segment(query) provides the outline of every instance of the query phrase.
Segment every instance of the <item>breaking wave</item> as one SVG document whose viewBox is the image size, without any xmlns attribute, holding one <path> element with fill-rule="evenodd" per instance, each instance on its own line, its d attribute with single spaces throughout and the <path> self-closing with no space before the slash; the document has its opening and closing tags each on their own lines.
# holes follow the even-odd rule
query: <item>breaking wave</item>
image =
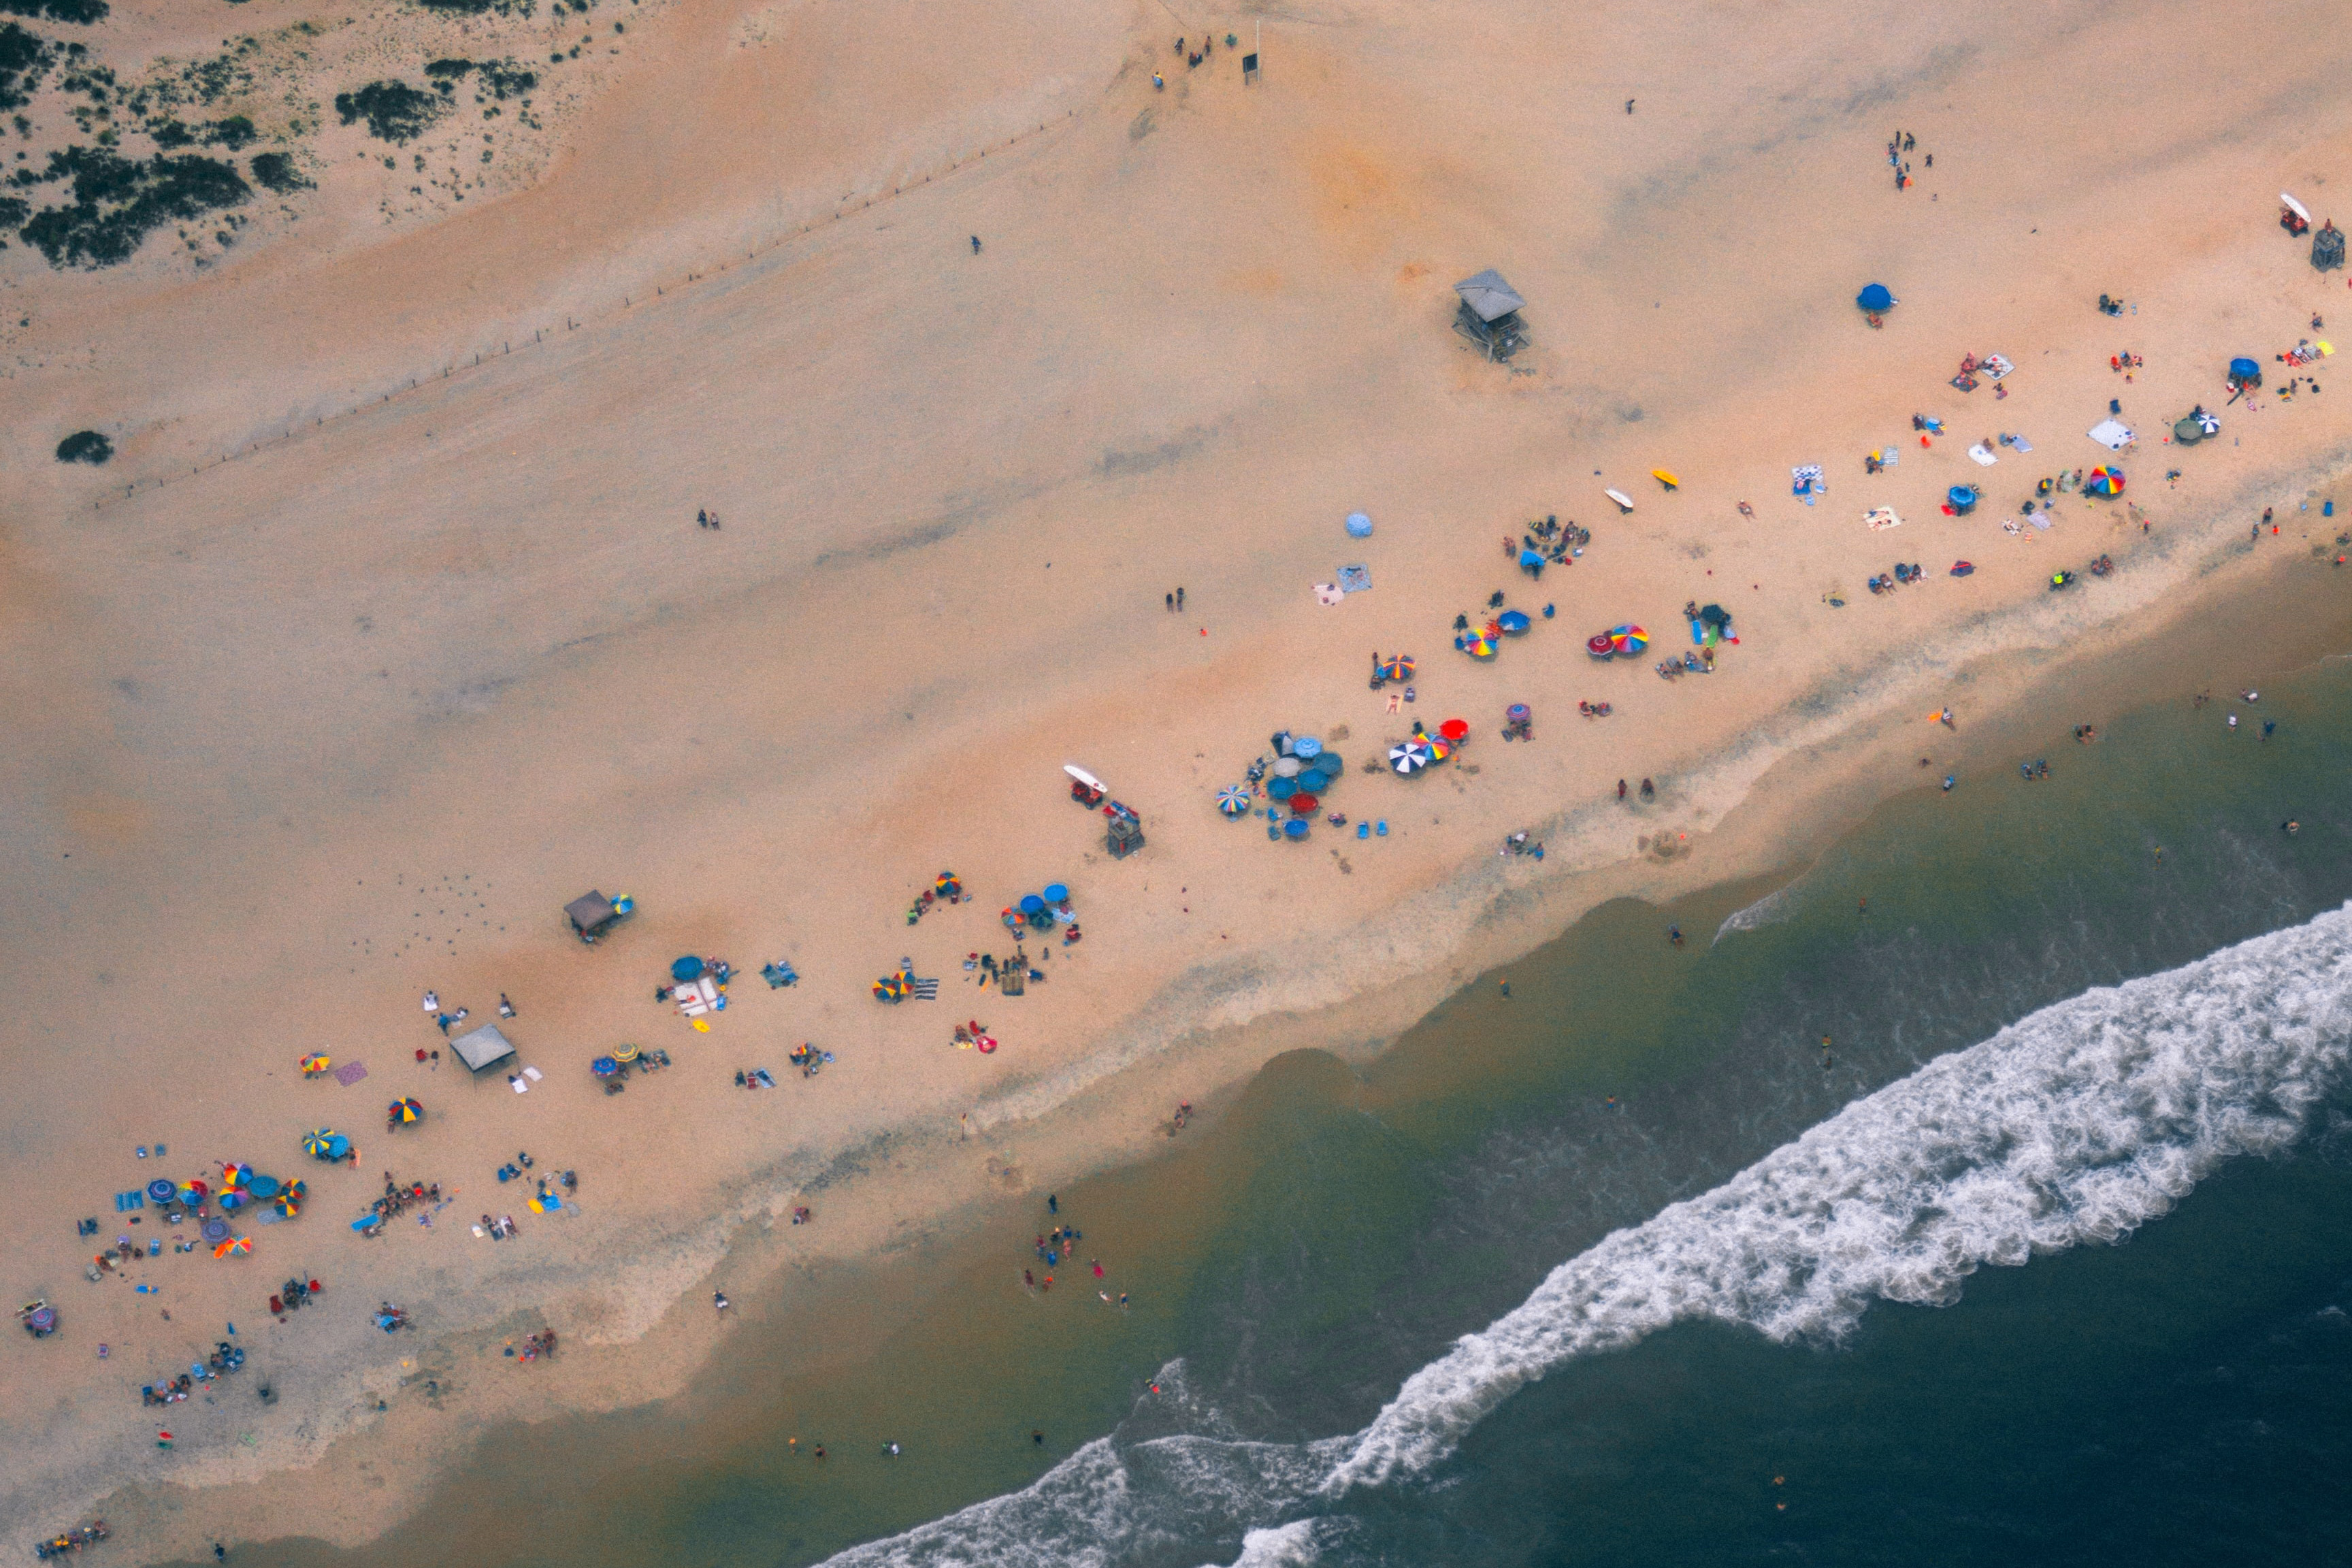
<svg viewBox="0 0 2352 1568">
<path fill-rule="evenodd" d="M 1414 1373 L 1361 1433 L 1303 1445 L 1245 1443 L 1209 1435 L 1096 1440 L 1027 1489 L 833 1559 L 840 1564 L 1121 1563 L 1239 1542 L 1242 1563 L 1311 1563 L 1347 1493 L 1423 1474 L 1512 1393 L 1581 1355 L 1622 1349 L 1681 1321 L 1708 1319 L 1748 1326 L 1778 1342 L 1846 1335 L 1873 1300 L 1948 1305 L 1973 1270 L 2093 1242 L 2114 1243 L 2168 1210 L 2227 1159 L 2288 1148 L 2342 1080 L 2352 1045 L 2352 904 L 2302 925 L 2252 939 L 2173 971 L 2086 993 L 2044 1009 L 1857 1101 L 1703 1196 L 1674 1205 L 1563 1263 L 1518 1307 Z"/>
</svg>

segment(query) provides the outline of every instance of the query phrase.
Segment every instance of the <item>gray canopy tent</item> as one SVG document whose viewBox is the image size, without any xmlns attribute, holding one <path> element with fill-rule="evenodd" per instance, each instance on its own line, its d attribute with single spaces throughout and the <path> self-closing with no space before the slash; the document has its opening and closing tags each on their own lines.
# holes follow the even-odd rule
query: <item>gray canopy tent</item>
<svg viewBox="0 0 2352 1568">
<path fill-rule="evenodd" d="M 1454 329 L 1479 347 L 1491 361 L 1506 361 L 1531 341 L 1518 314 L 1526 301 L 1496 269 L 1488 268 L 1454 285 L 1460 300 Z"/>
<path fill-rule="evenodd" d="M 457 1058 L 472 1071 L 478 1073 L 515 1058 L 516 1049 L 495 1025 L 485 1025 L 453 1039 L 452 1047 Z"/>
</svg>

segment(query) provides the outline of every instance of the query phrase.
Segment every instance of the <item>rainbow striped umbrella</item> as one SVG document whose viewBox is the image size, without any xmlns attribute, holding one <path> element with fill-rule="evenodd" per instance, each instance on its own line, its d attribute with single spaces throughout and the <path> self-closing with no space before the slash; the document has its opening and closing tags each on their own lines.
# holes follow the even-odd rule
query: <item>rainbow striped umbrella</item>
<svg viewBox="0 0 2352 1568">
<path fill-rule="evenodd" d="M 1609 635 L 1612 652 L 1626 655 L 1638 655 L 1645 649 L 1649 639 L 1646 630 L 1639 626 L 1626 625 L 1612 628 Z"/>
<path fill-rule="evenodd" d="M 1249 811 L 1251 797 L 1248 793 L 1238 786 L 1228 786 L 1218 795 L 1218 805 L 1221 812 L 1229 817 L 1238 817 Z"/>
</svg>

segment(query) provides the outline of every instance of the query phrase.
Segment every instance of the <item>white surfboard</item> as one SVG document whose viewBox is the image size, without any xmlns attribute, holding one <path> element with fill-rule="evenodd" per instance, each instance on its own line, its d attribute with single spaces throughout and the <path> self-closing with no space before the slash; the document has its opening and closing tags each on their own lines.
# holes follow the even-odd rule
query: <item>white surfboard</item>
<svg viewBox="0 0 2352 1568">
<path fill-rule="evenodd" d="M 1606 489 L 1603 493 L 1617 505 L 1622 513 L 1628 513 L 1634 509 L 1634 503 L 1627 495 L 1614 489 Z"/>
</svg>

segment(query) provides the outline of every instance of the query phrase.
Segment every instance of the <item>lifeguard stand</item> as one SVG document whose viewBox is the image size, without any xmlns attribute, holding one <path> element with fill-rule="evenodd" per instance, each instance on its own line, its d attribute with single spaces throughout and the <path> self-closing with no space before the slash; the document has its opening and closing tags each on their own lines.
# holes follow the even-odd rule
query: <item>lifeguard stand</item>
<svg viewBox="0 0 2352 1568">
<path fill-rule="evenodd" d="M 1144 846 L 1145 839 L 1139 818 L 1124 813 L 1110 815 L 1107 835 L 1107 848 L 1115 858 L 1123 858 Z"/>
<path fill-rule="evenodd" d="M 1489 361 L 1506 361 L 1532 341 L 1518 315 L 1526 301 L 1496 269 L 1488 268 L 1454 285 L 1460 299 L 1454 326 L 1455 331 L 1481 348 Z"/>
<path fill-rule="evenodd" d="M 2323 270 L 2345 266 L 2347 247 L 2345 233 L 2327 220 L 2313 236 L 2311 260 L 2315 268 Z"/>
</svg>

